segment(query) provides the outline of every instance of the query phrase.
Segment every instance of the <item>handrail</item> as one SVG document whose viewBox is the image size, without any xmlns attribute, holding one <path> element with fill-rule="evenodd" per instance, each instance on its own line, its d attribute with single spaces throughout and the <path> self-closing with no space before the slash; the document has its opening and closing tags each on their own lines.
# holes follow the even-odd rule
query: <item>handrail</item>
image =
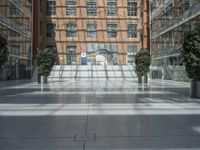
<svg viewBox="0 0 200 150">
<path fill-rule="evenodd" d="M 152 53 L 153 57 L 153 59 L 160 59 L 165 58 L 169 56 L 178 55 L 180 54 L 180 49 L 181 51 L 182 45 L 180 44 L 175 44 L 173 47 L 169 48 L 169 47 L 164 49 L 161 47 L 162 50 L 159 50 L 159 53 L 158 50 L 154 52 L 158 52 L 155 54 L 156 53 Z"/>
</svg>

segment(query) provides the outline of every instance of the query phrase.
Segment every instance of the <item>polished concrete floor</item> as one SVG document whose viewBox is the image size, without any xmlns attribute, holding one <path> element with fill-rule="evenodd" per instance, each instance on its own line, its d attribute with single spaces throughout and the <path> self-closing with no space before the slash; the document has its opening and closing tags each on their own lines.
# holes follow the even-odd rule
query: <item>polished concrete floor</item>
<svg viewBox="0 0 200 150">
<path fill-rule="evenodd" d="M 189 97 L 190 93 L 188 83 L 171 81 L 151 80 L 148 85 L 142 86 L 133 81 L 81 81 L 53 82 L 43 86 L 36 83 L 30 83 L 26 81 L 4 82 L 0 82 L 0 150 L 200 150 L 200 99 L 192 99 Z"/>
</svg>

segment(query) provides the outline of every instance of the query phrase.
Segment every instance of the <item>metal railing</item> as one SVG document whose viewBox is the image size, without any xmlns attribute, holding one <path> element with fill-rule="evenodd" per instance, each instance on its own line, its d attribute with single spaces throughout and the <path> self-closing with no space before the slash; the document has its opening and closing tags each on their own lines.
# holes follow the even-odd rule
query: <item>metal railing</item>
<svg viewBox="0 0 200 150">
<path fill-rule="evenodd" d="M 30 58 L 28 53 L 23 53 L 18 55 L 14 54 L 11 54 L 8 56 L 12 57 L 24 60 L 30 60 L 32 58 Z"/>
<path fill-rule="evenodd" d="M 27 29 L 18 24 L 12 20 L 4 16 L 0 16 L 0 24 L 1 24 L 6 27 L 9 28 L 9 29 L 14 31 L 24 36 L 25 37 L 26 37 L 30 39 L 31 39 L 31 30 L 29 29 Z"/>
<path fill-rule="evenodd" d="M 168 32 L 169 31 L 174 29 L 183 24 L 200 15 L 200 3 L 196 3 L 198 4 L 194 5 L 189 9 L 181 15 L 176 18 L 173 19 L 166 22 L 165 25 L 157 30 L 152 31 L 152 39 L 154 39 Z"/>
<path fill-rule="evenodd" d="M 152 52 L 153 58 L 154 59 L 159 59 L 164 58 L 169 56 L 178 55 L 180 54 L 180 49 L 181 51 L 182 45 L 180 44 L 176 44 L 171 47 L 167 47 L 167 48 L 163 46 L 164 47 L 160 46 L 162 47 L 158 50 L 156 50 Z"/>
</svg>

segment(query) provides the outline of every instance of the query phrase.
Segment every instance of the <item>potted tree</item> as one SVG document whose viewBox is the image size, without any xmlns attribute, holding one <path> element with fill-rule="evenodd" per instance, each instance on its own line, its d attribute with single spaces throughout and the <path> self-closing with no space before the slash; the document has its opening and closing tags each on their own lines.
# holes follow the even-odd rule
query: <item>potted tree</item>
<svg viewBox="0 0 200 150">
<path fill-rule="evenodd" d="M 186 71 L 189 78 L 190 80 L 191 78 L 191 97 L 194 98 L 200 98 L 200 29 L 195 29 L 189 33 L 185 35 L 183 42 L 183 48 L 181 52 L 181 57 L 183 62 L 185 66 Z"/>
<path fill-rule="evenodd" d="M 49 76 L 55 62 L 55 55 L 52 49 L 45 48 L 47 49 L 45 49 L 41 51 L 40 50 L 36 57 L 36 61 L 38 74 L 38 83 L 42 83 L 40 82 L 43 81 L 43 83 L 47 83 L 48 76 Z"/>
<path fill-rule="evenodd" d="M 151 60 L 151 56 L 148 50 L 144 49 L 138 52 L 137 53 L 135 56 L 135 57 L 136 73 L 138 77 L 138 83 L 148 83 L 148 77 L 147 75 L 150 69 Z"/>
<path fill-rule="evenodd" d="M 4 37 L 0 35 L 0 74 L 2 77 L 2 72 L 5 67 L 7 62 L 8 62 L 9 52 L 8 48 L 7 47 L 7 41 Z"/>
</svg>

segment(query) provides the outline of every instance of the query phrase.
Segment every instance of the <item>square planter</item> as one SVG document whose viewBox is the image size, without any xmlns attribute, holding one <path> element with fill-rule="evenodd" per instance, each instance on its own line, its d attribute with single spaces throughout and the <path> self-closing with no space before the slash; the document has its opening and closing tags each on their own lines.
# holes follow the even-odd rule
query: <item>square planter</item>
<svg viewBox="0 0 200 150">
<path fill-rule="evenodd" d="M 41 84 L 47 84 L 48 80 L 48 77 L 44 76 L 42 76 L 38 75 L 38 83 Z"/>
<path fill-rule="evenodd" d="M 192 80 L 191 83 L 191 98 L 200 98 L 200 81 Z"/>
<path fill-rule="evenodd" d="M 148 75 L 146 75 L 144 76 L 138 77 L 138 83 L 141 84 L 147 84 L 148 82 Z"/>
</svg>

